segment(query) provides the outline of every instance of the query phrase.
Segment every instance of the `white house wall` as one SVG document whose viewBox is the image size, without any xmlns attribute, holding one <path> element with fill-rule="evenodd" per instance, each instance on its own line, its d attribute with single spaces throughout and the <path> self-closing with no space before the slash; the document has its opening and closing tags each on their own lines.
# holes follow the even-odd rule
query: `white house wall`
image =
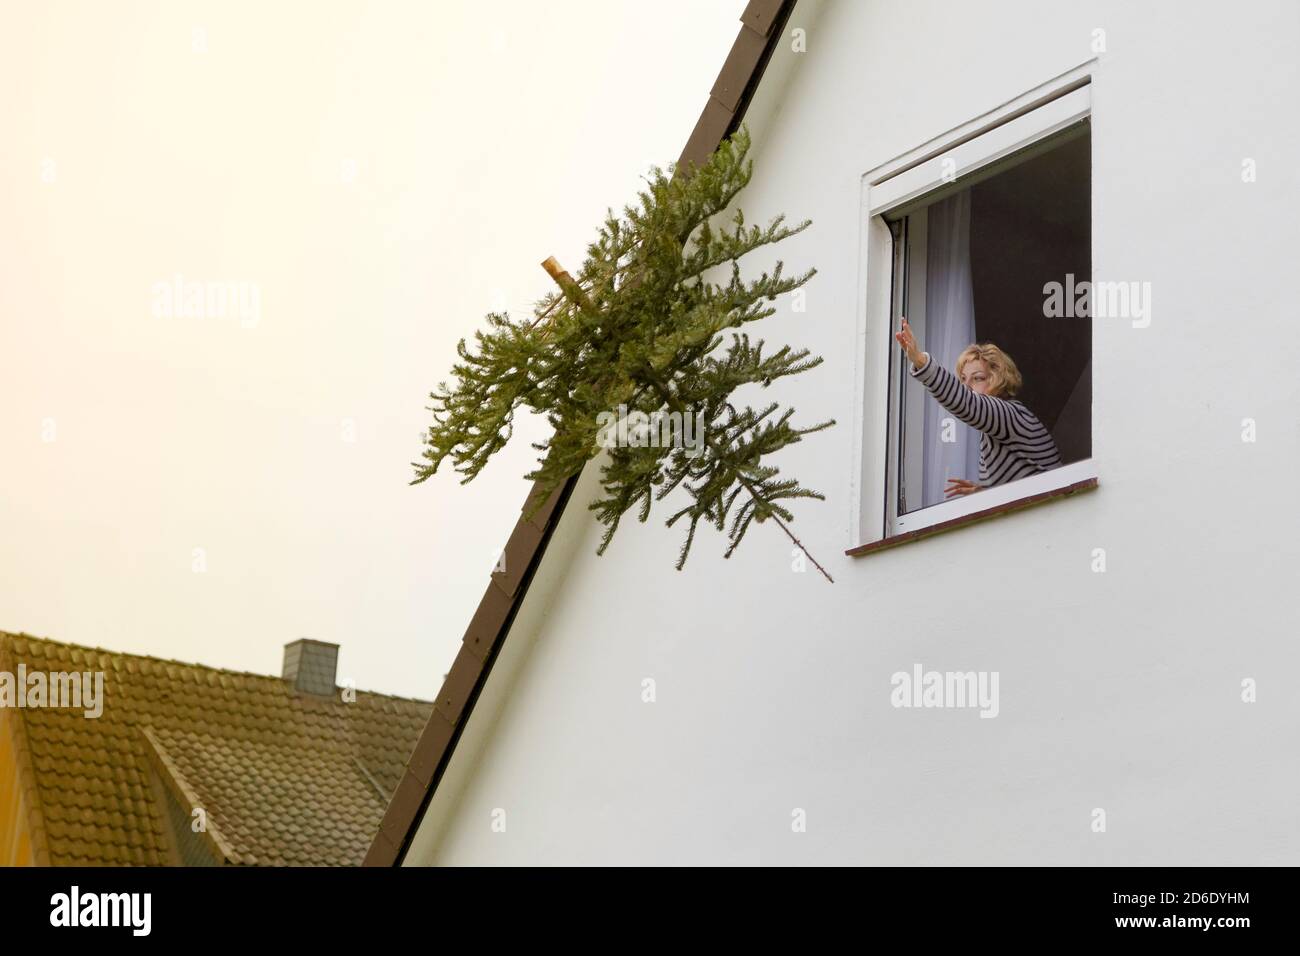
<svg viewBox="0 0 1300 956">
<path fill-rule="evenodd" d="M 480 746 L 463 754 L 457 793 L 426 821 L 407 863 L 1229 864 L 1300 863 L 1296 810 L 1300 724 L 1296 611 L 1299 335 L 1294 286 L 1299 246 L 1295 46 L 1300 20 L 1294 3 L 829 2 L 813 21 L 784 91 L 755 145 L 756 176 L 740 202 L 751 222 L 782 212 L 815 225 L 779 250 L 790 271 L 816 265 L 803 315 L 782 309 L 756 330 L 771 342 L 810 347 L 826 364 L 762 394 L 795 404 L 799 422 L 836 418 L 841 424 L 785 452 L 777 463 L 828 500 L 796 503 L 795 531 L 836 579 L 792 571 L 791 545 L 775 526 L 754 526 L 734 558 L 723 562 L 724 538 L 702 528 L 684 572 L 672 569 L 682 532 L 664 528 L 665 505 L 643 526 L 628 518 L 604 559 L 594 556 L 600 530 L 576 498 L 563 519 L 565 570 L 508 640 L 527 650 Z M 865 557 L 849 558 L 858 472 L 854 455 L 862 174 L 1090 60 L 1097 29 L 1106 31 L 1092 81 L 1093 266 L 1096 277 L 1151 282 L 1151 326 L 1095 320 L 1093 445 L 1099 490 Z M 999 672 L 1000 713 L 891 707 L 891 675 L 920 663 L 926 670 Z M 1242 702 L 1244 679 L 1257 680 L 1258 702 Z M 1244 159 L 1256 160 L 1258 181 L 1242 182 Z M 1257 442 L 1241 441 L 1245 418 L 1256 421 Z M 655 681 L 656 702 L 642 702 L 644 679 Z M 1106 573 L 1093 572 L 1096 548 L 1106 550 Z M 806 813 L 806 833 L 791 827 L 796 810 Z M 787 31 L 805 24 L 797 7 Z"/>
</svg>

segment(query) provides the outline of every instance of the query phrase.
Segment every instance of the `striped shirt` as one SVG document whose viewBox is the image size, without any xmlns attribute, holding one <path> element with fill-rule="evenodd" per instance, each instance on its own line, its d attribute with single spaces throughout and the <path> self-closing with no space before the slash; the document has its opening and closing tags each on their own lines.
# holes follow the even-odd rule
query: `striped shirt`
<svg viewBox="0 0 1300 956">
<path fill-rule="evenodd" d="M 961 383 L 955 375 L 927 355 L 926 364 L 910 373 L 957 419 L 982 433 L 980 451 L 980 483 L 986 486 L 996 486 L 1049 470 L 1061 464 L 1061 458 L 1051 434 L 1036 416 L 1021 402 L 976 393 Z"/>
</svg>

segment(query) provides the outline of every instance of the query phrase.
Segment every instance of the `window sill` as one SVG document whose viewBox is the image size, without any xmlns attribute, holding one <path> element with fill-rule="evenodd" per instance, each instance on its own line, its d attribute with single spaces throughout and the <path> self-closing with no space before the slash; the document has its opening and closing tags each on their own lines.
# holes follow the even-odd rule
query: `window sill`
<svg viewBox="0 0 1300 956">
<path fill-rule="evenodd" d="M 1007 514 L 1048 501 L 1071 496 L 1098 488 L 1098 478 L 1090 477 L 1055 489 L 1034 494 L 926 527 L 898 534 L 852 548 L 845 552 L 848 556 L 860 557 L 943 532 Z"/>
</svg>

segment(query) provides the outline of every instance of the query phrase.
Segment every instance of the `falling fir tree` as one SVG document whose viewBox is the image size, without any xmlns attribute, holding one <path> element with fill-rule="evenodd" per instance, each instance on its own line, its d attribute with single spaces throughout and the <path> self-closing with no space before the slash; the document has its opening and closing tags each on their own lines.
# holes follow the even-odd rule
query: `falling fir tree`
<svg viewBox="0 0 1300 956">
<path fill-rule="evenodd" d="M 768 457 L 834 421 L 799 428 L 792 424 L 793 410 L 772 402 L 757 409 L 732 401 L 737 388 L 760 385 L 816 367 L 822 360 L 786 346 L 764 355 L 764 343 L 736 330 L 774 314 L 776 297 L 805 285 L 816 269 L 795 277 L 783 277 L 781 262 L 751 281 L 742 280 L 738 262 L 745 254 L 802 232 L 811 222 L 789 227 L 779 215 L 765 227 L 747 226 L 738 208 L 726 227 L 713 224 L 751 179 L 750 139 L 744 127 L 720 146 L 704 166 L 668 176 L 653 167 L 638 206 L 625 206 L 621 219 L 610 212 L 575 280 L 550 258 L 544 264 L 560 288 L 537 303 L 531 321 L 517 321 L 502 313 L 489 314 L 472 350 L 460 341 L 452 388 L 443 383 L 431 396 L 434 419 L 413 484 L 429 479 L 448 457 L 467 483 L 510 440 L 515 412 L 522 405 L 546 416 L 554 433 L 539 445 L 539 466 L 525 477 L 542 483 L 536 506 L 604 449 L 609 454 L 601 469 L 602 496 L 589 505 L 606 528 L 597 553 L 604 554 L 624 514 L 635 508 L 644 523 L 654 502 L 682 486 L 690 501 L 667 518 L 667 524 L 688 523 L 676 568 L 683 567 L 701 520 L 728 534 L 730 558 L 752 523 L 773 520 L 805 554 L 809 554 L 787 526 L 794 516 L 783 502 L 825 496 L 781 475 Z M 656 421 L 666 414 L 698 424 L 704 438 L 699 445 L 618 442 L 613 448 L 602 424 L 616 408 L 638 422 Z M 730 265 L 730 279 L 723 284 L 706 279 L 706 273 Z"/>
</svg>

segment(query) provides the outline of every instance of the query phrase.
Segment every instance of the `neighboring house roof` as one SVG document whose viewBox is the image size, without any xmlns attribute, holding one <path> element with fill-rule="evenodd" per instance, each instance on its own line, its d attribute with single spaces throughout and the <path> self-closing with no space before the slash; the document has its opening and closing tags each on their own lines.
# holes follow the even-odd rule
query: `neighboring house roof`
<svg viewBox="0 0 1300 956">
<path fill-rule="evenodd" d="M 494 573 L 464 637 L 461 648 L 436 699 L 434 711 L 418 741 L 365 860 L 365 865 L 388 866 L 400 864 L 430 799 L 450 759 L 462 729 L 489 674 L 548 543 L 580 476 L 575 475 L 553 493 L 531 521 L 524 517 L 539 491 L 534 485 L 504 552 L 503 570 Z M 677 173 L 686 174 L 690 164 L 703 165 L 725 139 L 737 130 L 774 48 L 794 7 L 796 0 L 750 0 L 741 16 L 742 25 L 677 164 Z"/>
<path fill-rule="evenodd" d="M 0 632 L 0 672 L 103 672 L 103 715 L 92 719 L 81 710 L 44 707 L 0 710 L 0 732 L 11 731 L 37 865 L 132 865 L 207 864 L 264 865 L 358 865 L 362 860 L 413 745 L 430 714 L 432 703 L 357 691 L 355 701 L 303 692 L 281 677 L 234 672 Z M 206 832 L 192 832 L 195 807 L 206 813 Z"/>
</svg>

